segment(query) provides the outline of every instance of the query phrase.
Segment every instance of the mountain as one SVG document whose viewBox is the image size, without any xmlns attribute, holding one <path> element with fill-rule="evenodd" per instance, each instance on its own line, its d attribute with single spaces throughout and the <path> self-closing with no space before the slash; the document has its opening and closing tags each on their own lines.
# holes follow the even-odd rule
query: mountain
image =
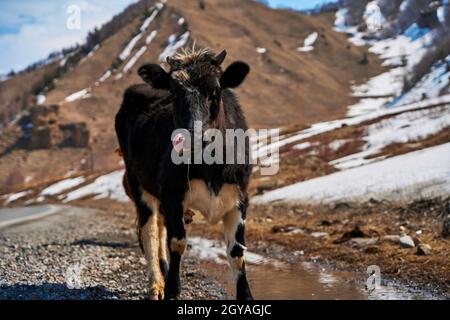
<svg viewBox="0 0 450 320">
<path fill-rule="evenodd" d="M 286 141 L 282 154 L 286 161 L 280 174 L 280 185 L 296 182 L 340 170 L 332 161 L 363 151 L 365 135 L 371 123 L 365 120 L 348 126 L 346 122 L 332 120 L 360 117 L 389 108 L 441 96 L 448 91 L 448 46 L 439 46 L 445 39 L 447 5 L 425 5 L 420 1 L 340 1 L 337 12 L 327 10 L 313 15 L 286 10 L 273 10 L 255 1 L 228 0 L 192 1 L 171 0 L 164 3 L 144 0 L 130 7 L 99 29 L 92 31 L 84 45 L 63 51 L 44 63 L 11 77 L 0 83 L 0 111 L 3 128 L 0 140 L 0 185 L 16 190 L 80 175 L 97 175 L 121 168 L 120 159 L 114 154 L 117 144 L 113 128 L 113 121 L 124 91 L 129 85 L 142 82 L 135 72 L 140 65 L 150 62 L 159 62 L 182 46 L 195 45 L 209 47 L 216 51 L 226 48 L 229 54 L 225 64 L 239 59 L 250 63 L 251 72 L 245 83 L 237 91 L 250 125 L 255 128 L 283 128 L 282 132 L 294 142 L 301 141 L 304 134 L 322 127 L 331 129 L 308 137 L 316 148 L 290 149 L 297 144 Z M 448 136 L 440 130 L 426 133 L 423 138 L 435 138 L 434 143 L 424 143 L 423 147 L 445 142 Z M 392 143 L 378 144 L 382 157 Z M 327 147 L 336 140 L 335 149 Z M 316 154 L 302 158 L 308 151 Z M 399 143 L 391 137 L 387 141 Z M 416 149 L 404 148 L 402 152 Z M 407 12 L 414 12 L 412 19 Z M 397 147 L 394 154 L 401 153 Z"/>
</svg>

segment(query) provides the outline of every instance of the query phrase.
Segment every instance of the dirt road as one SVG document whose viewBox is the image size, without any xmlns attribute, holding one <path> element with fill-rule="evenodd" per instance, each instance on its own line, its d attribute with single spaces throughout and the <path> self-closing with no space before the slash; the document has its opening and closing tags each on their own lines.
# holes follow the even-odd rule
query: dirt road
<svg viewBox="0 0 450 320">
<path fill-rule="evenodd" d="M 0 229 L 0 299 L 146 299 L 145 261 L 142 257 L 134 231 L 133 218 L 124 213 L 110 212 L 99 210 L 71 207 L 65 207 L 60 213 L 20 225 L 5 227 Z M 227 295 L 220 284 L 206 276 L 205 272 L 197 267 L 195 259 L 187 258 L 183 260 L 183 288 L 182 299 L 225 299 Z"/>
<path fill-rule="evenodd" d="M 51 205 L 58 210 L 51 215 L 18 224 L 0 228 L 0 299 L 145 299 L 147 291 L 144 259 L 139 248 L 134 228 L 134 213 L 119 206 L 113 207 L 110 202 L 94 208 Z M 342 264 L 340 269 L 329 268 L 324 258 L 333 253 L 339 254 L 342 260 L 342 249 L 347 258 L 352 257 L 347 247 L 333 244 L 328 241 L 315 241 L 308 236 L 306 231 L 300 232 L 294 224 L 303 219 L 287 219 L 283 213 L 284 231 L 277 231 L 279 220 L 276 211 L 274 207 L 270 210 L 271 222 L 257 223 L 260 215 L 268 219 L 264 211 L 252 218 L 252 226 L 249 230 L 249 251 L 246 255 L 250 282 L 255 298 L 260 299 L 441 299 L 445 296 L 432 294 L 430 290 L 414 290 L 400 283 L 383 281 L 383 286 L 369 294 L 365 288 L 367 275 Z M 188 230 L 189 238 L 188 249 L 182 261 L 182 299 L 233 299 L 234 285 L 229 274 L 223 242 L 211 240 L 221 238 L 220 226 L 210 227 L 201 221 L 196 221 Z M 384 274 L 388 265 L 383 261 L 364 261 L 356 265 L 364 267 L 371 264 L 381 264 Z M 263 239 L 258 236 L 257 228 L 266 228 Z M 26 212 L 36 214 L 40 210 L 25 208 Z M 355 253 L 354 257 L 361 259 L 367 255 Z M 331 233 L 331 225 L 325 230 Z M 388 250 L 382 246 L 378 250 Z M 299 246 L 306 251 L 299 251 Z M 336 254 L 335 261 L 340 261 Z"/>
</svg>

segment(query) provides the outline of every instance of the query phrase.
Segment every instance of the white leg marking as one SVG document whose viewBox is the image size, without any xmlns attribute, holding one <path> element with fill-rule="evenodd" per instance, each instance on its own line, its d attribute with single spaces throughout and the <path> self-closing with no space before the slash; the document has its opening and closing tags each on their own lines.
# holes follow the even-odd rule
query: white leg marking
<svg viewBox="0 0 450 320">
<path fill-rule="evenodd" d="M 183 254 L 187 245 L 187 241 L 186 238 L 181 239 L 173 238 L 172 237 L 170 246 L 172 252 L 176 252 L 180 254 L 180 256 Z"/>
<path fill-rule="evenodd" d="M 150 291 L 150 299 L 155 300 L 164 297 L 164 279 L 161 273 L 159 264 L 160 244 L 160 238 L 158 224 L 158 204 L 156 198 L 144 191 L 143 190 L 142 202 L 148 206 L 153 211 L 146 224 L 142 227 L 141 232 L 142 242 L 147 263 Z"/>
<path fill-rule="evenodd" d="M 166 261 L 167 264 L 168 262 L 168 258 L 167 237 L 167 230 L 165 225 L 164 218 L 160 213 L 158 216 L 159 237 L 159 248 L 160 248 L 159 252 L 159 256 L 161 260 Z"/>
<path fill-rule="evenodd" d="M 236 208 L 229 212 L 224 216 L 223 220 L 224 230 L 224 234 L 227 250 L 227 255 L 228 259 L 235 281 L 237 281 L 240 272 L 244 263 L 244 256 L 240 257 L 232 257 L 231 252 L 233 248 L 237 243 L 245 252 L 246 247 L 236 241 L 236 235 L 237 229 L 240 224 L 245 224 L 241 216 L 241 212 Z"/>
</svg>

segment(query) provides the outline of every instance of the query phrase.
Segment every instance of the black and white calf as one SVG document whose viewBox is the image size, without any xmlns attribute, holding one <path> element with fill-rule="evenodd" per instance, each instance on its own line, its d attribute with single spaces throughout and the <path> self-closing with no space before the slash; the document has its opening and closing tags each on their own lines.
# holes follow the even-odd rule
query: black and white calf
<svg viewBox="0 0 450 320">
<path fill-rule="evenodd" d="M 242 62 L 234 62 L 224 72 L 221 67 L 226 55 L 226 50 L 216 56 L 209 49 L 198 50 L 191 49 L 167 59 L 168 72 L 156 64 L 143 65 L 138 72 L 147 84 L 133 85 L 126 90 L 121 108 L 117 114 L 115 126 L 121 152 L 124 158 L 126 169 L 124 184 L 127 193 L 134 202 L 137 210 L 139 240 L 147 261 L 151 299 L 176 298 L 180 292 L 180 261 L 186 246 L 185 223 L 190 212 L 199 212 L 212 224 L 223 222 L 228 258 L 236 281 L 237 299 L 253 299 L 246 277 L 244 256 L 245 246 L 245 222 L 249 200 L 247 190 L 252 169 L 247 141 L 245 151 L 245 162 L 240 164 L 175 164 L 171 157 L 174 147 L 173 131 L 177 129 L 185 129 L 193 135 L 195 121 L 201 121 L 204 130 L 214 128 L 225 134 L 225 129 L 238 129 L 247 130 L 247 124 L 237 98 L 231 89 L 237 87 L 243 82 L 249 71 L 248 65 Z M 180 153 L 185 152 L 195 154 L 184 148 Z M 204 142 L 200 149 L 208 147 Z"/>
</svg>

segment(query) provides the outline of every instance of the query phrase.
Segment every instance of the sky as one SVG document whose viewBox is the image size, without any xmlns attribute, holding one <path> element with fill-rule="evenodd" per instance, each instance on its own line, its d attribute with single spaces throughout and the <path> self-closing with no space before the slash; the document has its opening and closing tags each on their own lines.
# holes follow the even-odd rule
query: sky
<svg viewBox="0 0 450 320">
<path fill-rule="evenodd" d="M 274 8 L 290 8 L 298 10 L 312 9 L 318 5 L 323 4 L 329 2 L 333 2 L 329 0 L 264 0 L 262 1 L 268 3 L 268 5 Z"/>
<path fill-rule="evenodd" d="M 106 22 L 136 0 L 48 0 L 44 1 L 30 0 L 0 0 L 0 75 L 5 74 L 12 70 L 18 71 L 39 60 L 44 59 L 52 52 L 75 45 L 77 43 L 83 43 L 89 30 Z M 295 9 L 308 9 L 328 1 L 324 0 L 264 0 L 273 8 L 288 7 Z M 73 13 L 68 12 L 75 4 L 80 10 L 80 29 L 67 28 L 67 21 L 73 21 Z"/>
<path fill-rule="evenodd" d="M 8 73 L 12 69 L 18 71 L 38 60 L 46 58 L 50 53 L 78 43 L 83 43 L 89 30 L 106 22 L 136 0 L 48 0 L 44 1 L 30 0 L 0 0 L 0 74 Z M 73 21 L 73 11 L 68 13 L 68 9 L 72 9 L 75 4 L 80 10 L 80 29 L 68 28 L 67 21 Z"/>
</svg>

